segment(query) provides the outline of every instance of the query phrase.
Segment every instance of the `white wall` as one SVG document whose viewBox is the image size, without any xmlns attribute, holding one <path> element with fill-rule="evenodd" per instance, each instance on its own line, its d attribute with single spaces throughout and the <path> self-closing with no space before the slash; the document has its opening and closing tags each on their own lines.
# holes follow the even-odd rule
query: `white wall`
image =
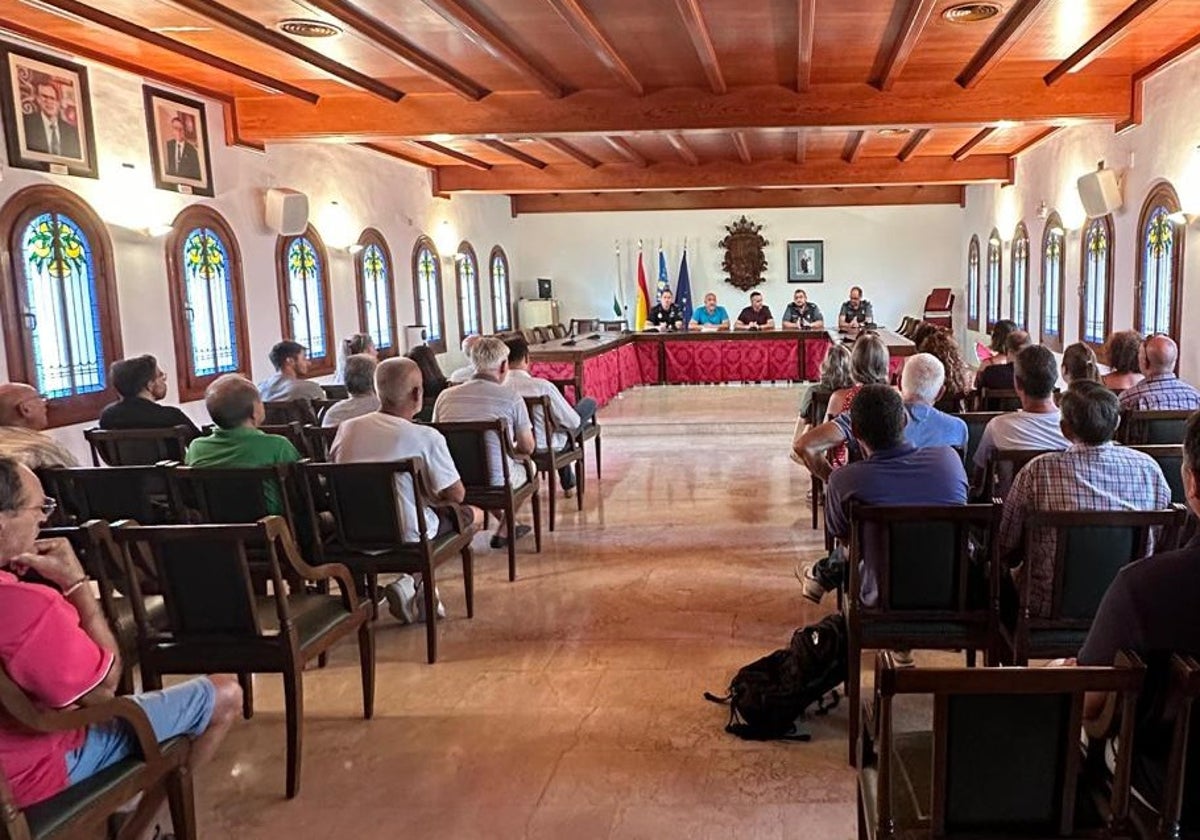
<svg viewBox="0 0 1200 840">
<path fill-rule="evenodd" d="M 804 288 L 832 323 L 852 284 L 862 286 L 880 324 L 896 326 L 904 314 L 918 314 L 928 292 L 936 286 L 958 287 L 963 283 L 958 254 L 963 212 L 958 206 L 930 205 L 902 207 L 747 209 L 744 215 L 764 227 L 761 234 L 768 242 L 766 282 L 757 287 L 778 321 L 796 288 Z M 706 291 L 714 291 L 733 319 L 748 302 L 748 295 L 727 282 L 721 268 L 724 250 L 718 247 L 726 228 L 743 214 L 724 210 L 692 211 L 616 212 L 523 215 L 516 220 L 516 239 L 521 270 L 515 274 L 514 296 L 536 297 L 535 277 L 552 277 L 564 321 L 572 317 L 610 317 L 620 248 L 620 271 L 631 320 L 634 312 L 638 239 L 643 239 L 648 288 L 653 299 L 658 270 L 657 255 L 660 239 L 666 252 L 671 289 L 676 287 L 681 254 L 686 240 L 693 302 L 699 303 Z M 821 284 L 787 284 L 786 241 L 814 238 L 825 242 L 825 282 Z"/>
<path fill-rule="evenodd" d="M 1152 186 L 1167 179 L 1177 190 L 1186 213 L 1200 213 L 1200 112 L 1195 91 L 1200 87 L 1200 54 L 1194 54 L 1146 83 L 1144 124 L 1118 136 L 1110 126 L 1089 125 L 1067 128 L 1018 160 L 1014 187 L 978 186 L 969 189 L 964 233 L 959 254 L 958 273 L 965 278 L 968 246 L 972 233 L 980 237 L 982 258 L 985 262 L 987 237 L 994 225 L 1008 239 L 1019 220 L 1026 222 L 1031 240 L 1030 281 L 1030 319 L 1037 337 L 1041 274 L 1040 246 L 1045 224 L 1035 216 L 1040 201 L 1059 212 L 1067 229 L 1064 321 L 1065 345 L 1079 340 L 1079 283 L 1081 260 L 1080 228 L 1086 220 L 1075 186 L 1078 177 L 1094 169 L 1099 160 L 1122 175 L 1124 206 L 1114 214 L 1114 271 L 1113 330 L 1130 329 L 1134 323 L 1138 220 L 1143 203 Z M 1200 337 L 1187 313 L 1200 291 L 1200 249 L 1195 222 L 1188 226 L 1185 253 L 1180 372 L 1184 378 L 1200 382 Z M 1008 314 L 1010 263 L 1007 241 L 1004 252 L 1002 313 Z"/>
<path fill-rule="evenodd" d="M 125 355 L 153 352 L 175 388 L 175 365 L 162 239 L 152 239 L 136 231 L 155 224 L 168 224 L 188 202 L 199 200 L 223 213 L 238 238 L 243 260 L 253 372 L 256 379 L 269 373 L 268 350 L 280 335 L 274 256 L 276 236 L 264 227 L 263 192 L 268 186 L 287 186 L 309 195 L 311 220 L 329 247 L 334 322 L 331 335 L 337 339 L 358 330 L 353 261 L 348 252 L 331 247 L 355 241 L 364 226 L 381 230 L 392 251 L 399 325 L 415 322 L 410 260 L 414 239 L 423 232 L 439 243 L 449 235 L 454 249 L 462 238 L 471 241 L 481 262 L 484 326 L 490 329 L 492 316 L 486 280 L 488 254 L 495 243 L 506 248 L 514 277 L 520 269 L 507 199 L 470 196 L 449 200 L 432 198 L 427 172 L 366 150 L 347 146 L 307 144 L 272 146 L 264 153 L 225 146 L 222 108 L 211 102 L 207 108 L 216 198 L 196 199 L 153 188 L 140 78 L 100 66 L 89 65 L 100 174 L 99 180 L 52 175 L 0 165 L 0 204 L 24 186 L 51 181 L 85 198 L 107 224 L 113 243 Z M 450 351 L 442 362 L 449 369 L 460 361 L 454 268 L 443 265 L 447 344 Z M 87 454 L 79 427 L 66 427 L 54 433 L 78 453 Z M 209 422 L 200 402 L 184 406 L 196 419 Z M 329 212 L 334 200 L 345 212 L 340 220 Z M 0 373 L 7 380 L 6 359 L 0 358 Z"/>
</svg>

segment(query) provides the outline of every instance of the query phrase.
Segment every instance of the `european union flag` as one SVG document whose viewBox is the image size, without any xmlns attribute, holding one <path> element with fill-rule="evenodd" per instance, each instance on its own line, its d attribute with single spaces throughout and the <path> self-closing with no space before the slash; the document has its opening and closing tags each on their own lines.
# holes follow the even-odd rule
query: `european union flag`
<svg viewBox="0 0 1200 840">
<path fill-rule="evenodd" d="M 693 311 L 687 262 L 687 253 L 685 248 L 683 255 L 680 268 L 675 300 L 683 315 L 684 325 L 690 324 Z"/>
</svg>

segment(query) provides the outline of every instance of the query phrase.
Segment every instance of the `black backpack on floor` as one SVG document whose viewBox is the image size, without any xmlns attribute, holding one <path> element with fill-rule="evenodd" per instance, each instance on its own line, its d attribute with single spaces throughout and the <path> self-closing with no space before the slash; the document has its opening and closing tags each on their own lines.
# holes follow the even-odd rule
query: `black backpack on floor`
<svg viewBox="0 0 1200 840">
<path fill-rule="evenodd" d="M 796 722 L 812 704 L 817 704 L 816 714 L 825 714 L 838 705 L 840 699 L 836 688 L 846 680 L 847 668 L 846 624 L 843 614 L 834 613 L 813 624 L 796 631 L 789 645 L 741 668 L 731 681 L 727 695 L 721 698 L 706 691 L 705 698 L 716 703 L 730 703 L 730 719 L 724 730 L 747 740 L 810 740 L 809 734 L 796 731 Z"/>
</svg>

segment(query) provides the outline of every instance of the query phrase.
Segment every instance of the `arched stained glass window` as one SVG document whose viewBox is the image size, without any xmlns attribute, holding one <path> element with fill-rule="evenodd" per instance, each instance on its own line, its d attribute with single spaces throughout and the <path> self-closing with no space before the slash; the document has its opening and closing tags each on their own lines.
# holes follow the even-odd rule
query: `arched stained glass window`
<svg viewBox="0 0 1200 840">
<path fill-rule="evenodd" d="M 967 307 L 968 329 L 978 330 L 980 323 L 980 249 L 978 235 L 972 235 L 968 251 L 967 289 Z"/>
<path fill-rule="evenodd" d="M 179 387 L 181 399 L 199 399 L 210 382 L 222 373 L 237 372 L 249 374 L 250 366 L 245 356 L 248 344 L 240 256 L 233 233 L 220 215 L 208 207 L 193 205 L 182 212 L 176 219 L 166 245 Z"/>
<path fill-rule="evenodd" d="M 28 383 L 49 400 L 48 419 L 54 427 L 95 418 L 112 395 L 107 392 L 107 365 L 121 355 L 116 289 L 111 274 L 111 249 L 103 225 L 86 203 L 61 188 L 41 185 L 19 191 L 5 206 L 0 221 L 8 237 L 11 262 L 10 284 L 4 284 L 2 306 L 7 337 L 9 380 Z"/>
<path fill-rule="evenodd" d="M 989 237 L 987 254 L 986 287 L 986 329 L 989 333 L 996 322 L 1001 319 L 1001 293 L 1002 261 L 1001 240 L 998 231 L 993 229 Z"/>
<path fill-rule="evenodd" d="M 1063 350 L 1063 277 L 1065 266 L 1064 231 L 1061 220 L 1056 212 L 1051 212 L 1047 218 L 1042 241 L 1041 326 L 1041 339 L 1043 344 L 1053 350 L 1059 351 Z"/>
<path fill-rule="evenodd" d="M 1029 238 L 1026 226 L 1022 223 L 1018 223 L 1013 237 L 1011 257 L 1010 318 L 1023 328 L 1027 328 L 1028 324 L 1029 268 Z"/>
<path fill-rule="evenodd" d="M 381 234 L 373 229 L 369 229 L 361 235 L 358 243 L 361 248 L 356 257 L 356 289 L 359 313 L 359 329 L 371 336 L 380 358 L 384 358 L 396 355 L 398 351 L 398 342 L 392 282 L 392 264 L 390 252 Z"/>
<path fill-rule="evenodd" d="M 1113 227 L 1110 215 L 1091 219 L 1085 227 L 1082 239 L 1083 248 L 1080 290 L 1080 340 L 1097 347 L 1103 344 L 1110 330 L 1113 265 Z"/>
<path fill-rule="evenodd" d="M 1139 247 L 1136 304 L 1136 329 L 1145 334 L 1166 333 L 1179 342 L 1180 334 L 1184 229 L 1177 221 L 1180 205 L 1176 193 L 1169 184 L 1161 183 L 1153 189 L 1144 204 L 1139 222 Z"/>
<path fill-rule="evenodd" d="M 481 305 L 479 295 L 479 283 L 477 259 L 474 250 L 470 244 L 464 241 L 459 247 L 455 260 L 458 289 L 460 338 L 481 333 Z"/>
<path fill-rule="evenodd" d="M 310 375 L 333 373 L 335 357 L 330 340 L 330 327 L 332 323 L 332 307 L 326 253 L 323 243 L 311 224 L 302 235 L 280 237 L 277 250 L 277 271 L 281 304 L 281 321 L 283 337 L 296 341 L 306 347 L 310 366 Z"/>
<path fill-rule="evenodd" d="M 415 309 L 420 322 L 425 328 L 426 342 L 434 352 L 446 352 L 444 320 L 444 312 L 440 258 L 432 241 L 427 237 L 421 236 L 413 248 L 412 267 Z"/>
<path fill-rule="evenodd" d="M 511 291 L 509 277 L 509 268 L 507 258 L 503 249 L 498 245 L 492 249 L 490 257 L 490 270 L 493 319 L 493 330 L 497 332 L 511 330 L 512 324 Z"/>
</svg>

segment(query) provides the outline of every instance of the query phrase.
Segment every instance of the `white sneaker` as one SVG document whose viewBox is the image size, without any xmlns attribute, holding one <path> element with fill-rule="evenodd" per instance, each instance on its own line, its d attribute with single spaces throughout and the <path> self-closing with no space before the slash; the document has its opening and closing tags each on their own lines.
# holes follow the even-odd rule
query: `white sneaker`
<svg viewBox="0 0 1200 840">
<path fill-rule="evenodd" d="M 424 622 L 426 619 L 425 612 L 424 583 L 421 581 L 416 584 L 414 599 L 416 618 L 416 622 Z M 435 586 L 435 600 L 437 617 L 442 619 L 446 618 L 447 613 L 440 599 L 440 595 Z"/>
<path fill-rule="evenodd" d="M 403 573 L 399 578 L 384 587 L 384 591 L 390 612 L 394 618 L 403 624 L 410 624 L 417 621 L 417 589 L 413 576 Z"/>
</svg>

